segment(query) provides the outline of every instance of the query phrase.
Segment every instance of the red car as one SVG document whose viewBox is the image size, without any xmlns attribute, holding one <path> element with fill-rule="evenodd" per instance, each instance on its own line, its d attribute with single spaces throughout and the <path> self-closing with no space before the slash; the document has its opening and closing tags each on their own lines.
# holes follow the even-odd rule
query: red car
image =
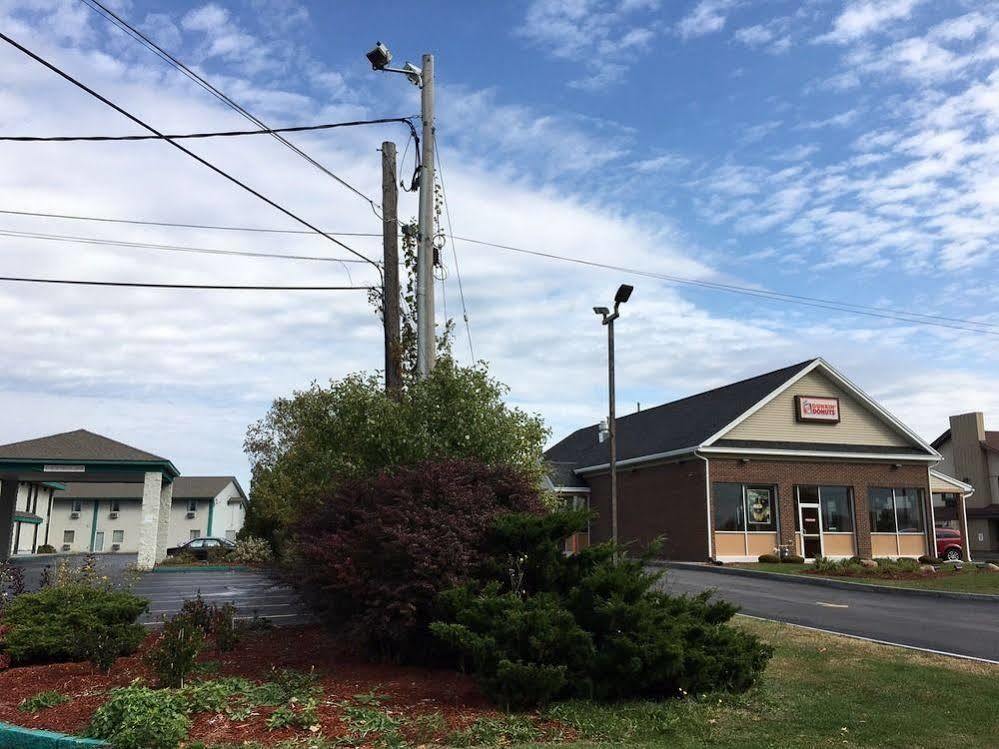
<svg viewBox="0 0 999 749">
<path fill-rule="evenodd" d="M 952 529 L 942 528 L 935 528 L 936 535 L 937 555 L 938 557 L 946 560 L 955 561 L 963 559 L 963 540 L 960 531 Z"/>
</svg>

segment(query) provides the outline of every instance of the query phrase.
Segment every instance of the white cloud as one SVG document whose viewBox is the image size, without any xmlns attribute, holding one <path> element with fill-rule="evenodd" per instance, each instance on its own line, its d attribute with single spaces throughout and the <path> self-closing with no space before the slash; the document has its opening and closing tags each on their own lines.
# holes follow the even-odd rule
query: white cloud
<svg viewBox="0 0 999 749">
<path fill-rule="evenodd" d="M 840 15 L 835 19 L 832 30 L 820 37 L 818 41 L 844 44 L 872 34 L 883 33 L 893 22 L 908 19 L 914 8 L 925 0 L 850 0 Z"/>
<path fill-rule="evenodd" d="M 677 23 L 676 31 L 684 40 L 707 35 L 721 31 L 725 27 L 728 11 L 735 5 L 734 0 L 699 0 L 692 10 Z"/>
</svg>

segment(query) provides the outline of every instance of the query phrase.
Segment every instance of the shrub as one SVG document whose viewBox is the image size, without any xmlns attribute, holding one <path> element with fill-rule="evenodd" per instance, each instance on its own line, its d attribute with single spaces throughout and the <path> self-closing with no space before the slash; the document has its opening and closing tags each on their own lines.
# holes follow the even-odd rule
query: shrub
<svg viewBox="0 0 999 749">
<path fill-rule="evenodd" d="M 187 734 L 190 722 L 184 711 L 184 700 L 171 690 L 155 690 L 139 685 L 134 685 L 111 690 L 108 699 L 94 714 L 87 732 L 88 736 L 108 741 L 114 749 L 176 749 Z"/>
<path fill-rule="evenodd" d="M 782 561 L 786 563 L 797 564 L 801 564 L 805 563 L 804 557 L 799 555 L 787 555 Z"/>
<path fill-rule="evenodd" d="M 274 556 L 272 546 L 264 539 L 252 537 L 247 537 L 238 540 L 231 554 L 231 561 L 242 564 L 268 564 L 273 562 Z"/>
<path fill-rule="evenodd" d="M 199 563 L 199 561 L 191 551 L 185 549 L 175 555 L 164 558 L 159 564 L 163 566 L 194 565 Z"/>
<path fill-rule="evenodd" d="M 202 597 L 199 590 L 195 598 L 185 600 L 180 609 L 177 616 L 186 618 L 190 623 L 201 631 L 205 639 L 212 639 L 219 653 L 223 653 L 233 650 L 238 642 L 239 634 L 235 624 L 236 607 L 231 603 L 226 603 L 221 606 L 206 602 Z"/>
<path fill-rule="evenodd" d="M 55 554 L 56 550 L 54 546 L 49 544 L 40 544 L 36 549 L 36 554 Z"/>
<path fill-rule="evenodd" d="M 153 646 L 146 656 L 146 661 L 157 676 L 158 682 L 162 687 L 183 687 L 186 677 L 193 671 L 205 637 L 203 631 L 190 615 L 178 614 L 165 623 Z"/>
<path fill-rule="evenodd" d="M 148 601 L 123 591 L 108 590 L 74 582 L 65 585 L 49 587 L 35 593 L 21 595 L 9 603 L 4 611 L 5 645 L 14 664 L 61 661 L 79 661 L 94 657 L 96 641 L 100 643 L 101 663 L 118 656 L 132 654 L 145 636 L 144 628 L 134 622 L 148 608 Z"/>
<path fill-rule="evenodd" d="M 503 518 L 494 529 L 510 552 L 509 544 L 516 536 L 526 542 L 516 558 L 524 558 L 523 573 L 514 584 L 499 577 L 481 587 L 471 584 L 444 593 L 438 598 L 443 619 L 430 625 L 435 636 L 459 657 L 460 664 L 471 668 L 486 693 L 506 707 L 528 707 L 569 695 L 610 700 L 643 697 L 669 697 L 720 690 L 743 692 L 757 680 L 773 651 L 754 636 L 726 625 L 737 609 L 728 603 L 711 601 L 708 593 L 693 597 L 672 597 L 654 589 L 663 573 L 647 573 L 642 560 L 621 558 L 621 550 L 605 543 L 568 557 L 551 553 L 560 546 L 559 521 L 525 516 L 519 519 Z M 534 559 L 547 560 L 558 568 L 539 575 Z M 537 532 L 525 534 L 523 526 L 534 523 Z"/>
<path fill-rule="evenodd" d="M 206 562 L 209 564 L 217 564 L 227 562 L 229 562 L 232 551 L 233 550 L 228 547 L 220 545 L 221 546 L 211 547 L 206 550 Z"/>
<path fill-rule="evenodd" d="M 466 582 L 487 559 L 484 549 L 493 521 L 500 515 L 514 510 L 540 512 L 542 507 L 535 481 L 514 469 L 461 460 L 443 460 L 395 470 L 370 480 L 351 483 L 329 499 L 315 516 L 297 526 L 298 577 L 304 590 L 321 605 L 324 617 L 376 657 L 412 660 L 426 658 L 433 643 L 427 631 L 437 593 Z"/>
<path fill-rule="evenodd" d="M 923 555 L 918 558 L 918 562 L 921 564 L 938 565 L 943 564 L 943 560 L 939 558 L 934 556 Z"/>
<path fill-rule="evenodd" d="M 757 561 L 760 563 L 769 563 L 767 564 L 780 563 L 781 559 L 777 554 L 771 553 L 767 553 L 759 556 Z"/>
<path fill-rule="evenodd" d="M 57 691 L 50 690 L 38 693 L 31 697 L 23 699 L 18 705 L 18 709 L 22 712 L 27 712 L 31 713 L 54 707 L 69 702 L 71 698 Z"/>
</svg>

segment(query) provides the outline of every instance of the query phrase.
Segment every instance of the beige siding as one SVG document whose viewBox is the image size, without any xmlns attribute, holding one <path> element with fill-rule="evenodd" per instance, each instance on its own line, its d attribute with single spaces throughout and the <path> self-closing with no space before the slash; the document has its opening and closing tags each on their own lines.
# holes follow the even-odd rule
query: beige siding
<svg viewBox="0 0 999 749">
<path fill-rule="evenodd" d="M 196 531 L 199 536 L 207 536 L 210 500 L 200 499 L 196 501 L 196 508 L 194 512 L 194 518 L 187 518 L 189 500 L 178 499 L 173 502 L 171 511 L 168 547 L 177 546 L 189 540 L 192 536 L 192 531 Z"/>
<path fill-rule="evenodd" d="M 860 402 L 821 373 L 813 370 L 758 411 L 724 435 L 722 439 L 807 442 L 833 444 L 854 444 L 888 446 L 911 446 L 913 442 L 900 433 Z M 840 398 L 840 422 L 836 424 L 801 423 L 796 421 L 794 398 L 797 394 Z"/>
</svg>

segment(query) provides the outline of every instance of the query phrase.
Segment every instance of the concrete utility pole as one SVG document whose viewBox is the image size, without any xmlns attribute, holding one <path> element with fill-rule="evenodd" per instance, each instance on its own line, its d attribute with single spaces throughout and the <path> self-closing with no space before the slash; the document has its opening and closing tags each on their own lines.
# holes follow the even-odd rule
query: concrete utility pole
<svg viewBox="0 0 999 749">
<path fill-rule="evenodd" d="M 417 372 L 420 379 L 427 377 L 435 365 L 436 345 L 434 291 L 434 254 L 435 131 L 434 116 L 434 59 L 432 54 L 424 54 L 422 58 L 421 85 L 422 147 L 419 206 L 419 225 L 417 269 L 417 313 L 418 333 Z"/>
<path fill-rule="evenodd" d="M 382 161 L 383 254 L 383 315 L 385 358 L 385 390 L 391 396 L 397 396 L 402 386 L 400 329 L 400 300 L 398 246 L 398 191 L 396 165 L 396 144 L 386 141 L 381 146 Z"/>
</svg>

